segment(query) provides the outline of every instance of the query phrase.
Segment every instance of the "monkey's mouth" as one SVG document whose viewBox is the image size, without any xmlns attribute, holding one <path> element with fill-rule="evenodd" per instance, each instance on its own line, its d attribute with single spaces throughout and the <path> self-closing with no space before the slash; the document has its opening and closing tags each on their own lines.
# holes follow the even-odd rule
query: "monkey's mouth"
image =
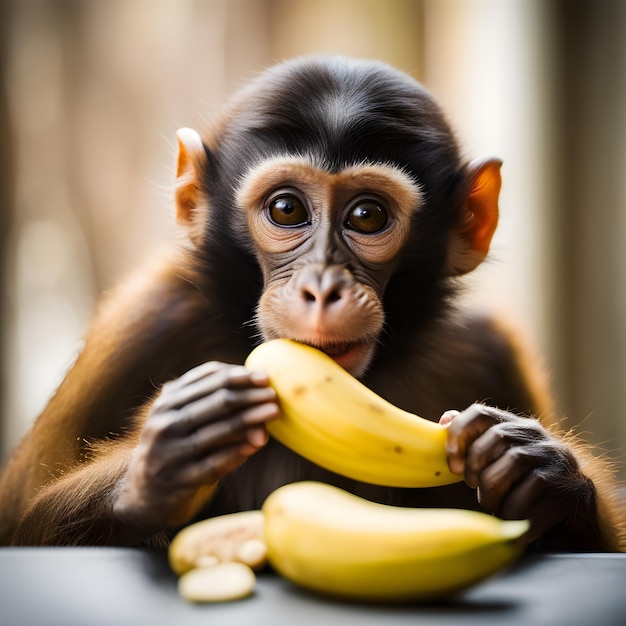
<svg viewBox="0 0 626 626">
<path fill-rule="evenodd" d="M 338 365 L 345 369 L 353 375 L 357 377 L 363 373 L 371 357 L 371 344 L 366 341 L 355 341 L 353 342 L 343 342 L 323 343 L 307 342 L 308 344 L 323 352 L 336 361 Z"/>
<path fill-rule="evenodd" d="M 363 375 L 367 368 L 372 358 L 374 345 L 372 340 L 368 338 L 362 339 L 356 339 L 352 341 L 335 341 L 320 336 L 310 337 L 294 335 L 285 337 L 316 349 L 324 353 L 337 362 L 337 364 L 357 378 Z"/>
<path fill-rule="evenodd" d="M 345 355 L 358 345 L 356 342 L 346 342 L 342 343 L 313 346 L 325 353 L 332 358 L 336 358 Z"/>
</svg>

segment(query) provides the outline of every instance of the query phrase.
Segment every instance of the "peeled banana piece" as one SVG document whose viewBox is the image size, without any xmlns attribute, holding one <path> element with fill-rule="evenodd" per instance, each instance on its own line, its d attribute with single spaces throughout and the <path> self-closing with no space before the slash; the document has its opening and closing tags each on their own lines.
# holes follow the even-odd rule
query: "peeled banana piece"
<svg viewBox="0 0 626 626">
<path fill-rule="evenodd" d="M 450 509 L 412 509 L 375 504 L 329 485 L 315 482 L 301 482 L 287 485 L 270 494 L 262 508 L 265 518 L 264 535 L 270 565 L 280 574 L 298 585 L 314 591 L 348 599 L 372 601 L 422 601 L 440 599 L 476 583 L 511 563 L 521 554 L 523 547 L 517 539 L 528 529 L 528 521 L 504 521 L 479 512 Z"/>
<path fill-rule="evenodd" d="M 222 563 L 237 562 L 242 563 L 253 569 L 259 569 L 265 565 L 266 557 L 266 550 L 262 540 L 264 517 L 260 510 L 239 512 L 206 519 L 192 524 L 184 528 L 176 534 L 168 549 L 168 560 L 173 571 L 180 575 L 197 568 L 203 568 Z"/>
<path fill-rule="evenodd" d="M 322 351 L 288 339 L 276 339 L 261 344 L 250 353 L 245 363 L 248 368 L 266 372 L 279 398 L 281 417 L 266 424 L 269 434 L 286 446 L 314 463 L 338 474 L 367 483 L 396 487 L 434 487 L 458 482 L 463 478 L 451 473 L 448 467 L 445 449 L 446 433 L 445 427 L 395 407 L 362 384 Z"/>
</svg>

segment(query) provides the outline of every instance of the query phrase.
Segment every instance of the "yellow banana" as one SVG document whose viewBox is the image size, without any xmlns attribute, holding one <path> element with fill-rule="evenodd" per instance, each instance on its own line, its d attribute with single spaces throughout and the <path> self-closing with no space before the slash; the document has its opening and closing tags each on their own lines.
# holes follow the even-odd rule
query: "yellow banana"
<svg viewBox="0 0 626 626">
<path fill-rule="evenodd" d="M 265 517 L 264 534 L 269 562 L 278 573 L 297 584 L 315 591 L 346 598 L 373 601 L 416 601 L 442 598 L 478 582 L 514 561 L 522 553 L 522 543 L 516 540 L 528 529 L 528 521 L 503 521 L 483 513 L 451 509 L 413 509 L 374 504 L 329 485 L 313 482 L 300 482 L 281 487 L 268 497 L 262 508 Z"/>
<path fill-rule="evenodd" d="M 267 424 L 268 432 L 287 447 L 320 466 L 347 477 L 374 484 L 398 487 L 433 487 L 460 481 L 461 477 L 450 472 L 445 451 L 446 431 L 443 426 L 402 410 L 383 399 L 353 377 L 330 357 L 317 349 L 286 339 L 277 339 L 263 343 L 252 351 L 245 362 L 247 367 L 266 372 L 279 398 L 281 417 Z"/>
</svg>

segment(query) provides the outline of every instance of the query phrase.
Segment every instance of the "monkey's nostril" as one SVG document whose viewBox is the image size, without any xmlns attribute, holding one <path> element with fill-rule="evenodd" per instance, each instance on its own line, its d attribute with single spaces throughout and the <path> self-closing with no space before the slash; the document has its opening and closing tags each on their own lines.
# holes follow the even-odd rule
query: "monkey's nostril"
<svg viewBox="0 0 626 626">
<path fill-rule="evenodd" d="M 332 290 L 326 297 L 326 304 L 331 304 L 341 299 L 341 293 L 337 290 Z"/>
<path fill-rule="evenodd" d="M 301 292 L 304 301 L 310 303 L 318 303 L 323 307 L 330 305 L 342 299 L 341 291 L 334 289 L 326 293 L 318 292 L 317 290 L 304 288 Z"/>
</svg>

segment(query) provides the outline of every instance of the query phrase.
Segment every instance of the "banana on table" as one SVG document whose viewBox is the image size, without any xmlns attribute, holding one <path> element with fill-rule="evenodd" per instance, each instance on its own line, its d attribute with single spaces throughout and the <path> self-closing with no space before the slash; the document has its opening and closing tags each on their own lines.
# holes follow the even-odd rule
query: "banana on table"
<svg viewBox="0 0 626 626">
<path fill-rule="evenodd" d="M 439 599 L 476 583 L 511 563 L 520 555 L 523 548 L 518 539 L 528 528 L 527 521 L 503 521 L 484 513 L 455 509 L 415 509 L 376 504 L 326 484 L 311 482 L 301 482 L 284 486 L 269 495 L 263 506 L 265 523 L 264 536 L 270 563 L 277 572 L 298 585 L 326 594 L 352 599 L 372 601 L 410 601 Z"/>
<path fill-rule="evenodd" d="M 316 482 L 297 482 L 280 487 L 267 498 L 261 510 L 221 516 L 193 524 L 179 533 L 170 546 L 170 564 L 183 580 L 197 577 L 208 557 L 221 565 L 231 560 L 243 568 L 245 563 L 241 548 L 252 539 L 262 539 L 267 551 L 267 560 L 277 573 L 296 584 L 313 591 L 348 599 L 368 601 L 429 601 L 445 597 L 480 581 L 511 563 L 522 553 L 523 545 L 518 539 L 528 528 L 527 521 L 503 521 L 483 513 L 454 509 L 415 509 L 376 504 L 329 485 Z M 209 601 L 234 599 L 232 593 L 221 598 L 214 589 L 196 588 L 192 595 L 187 592 L 187 599 Z M 253 589 L 244 575 L 241 596 L 250 594 Z M 217 579 L 206 573 L 204 577 L 209 585 Z M 259 568 L 263 563 L 257 559 L 250 567 Z M 186 595 L 186 588 L 181 586 L 181 594 Z"/>
</svg>

